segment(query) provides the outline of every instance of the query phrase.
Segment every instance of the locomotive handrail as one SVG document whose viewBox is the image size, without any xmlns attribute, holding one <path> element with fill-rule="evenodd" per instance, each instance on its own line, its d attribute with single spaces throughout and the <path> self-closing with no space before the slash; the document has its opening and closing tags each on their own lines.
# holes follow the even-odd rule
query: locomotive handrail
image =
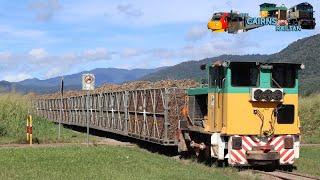
<svg viewBox="0 0 320 180">
<path fill-rule="evenodd" d="M 216 122 L 216 116 L 217 116 L 216 112 L 216 108 L 217 108 L 214 102 L 214 125 L 215 129 L 217 125 Z M 215 85 L 214 97 L 214 101 L 216 101 L 216 90 L 217 86 L 216 88 L 217 82 L 217 80 L 214 81 Z"/>
<path fill-rule="evenodd" d="M 222 127 L 224 127 L 224 110 L 223 106 L 224 100 L 224 93 L 222 93 Z M 222 88 L 222 92 L 224 92 L 224 90 L 226 78 L 223 78 L 221 86 Z"/>
</svg>

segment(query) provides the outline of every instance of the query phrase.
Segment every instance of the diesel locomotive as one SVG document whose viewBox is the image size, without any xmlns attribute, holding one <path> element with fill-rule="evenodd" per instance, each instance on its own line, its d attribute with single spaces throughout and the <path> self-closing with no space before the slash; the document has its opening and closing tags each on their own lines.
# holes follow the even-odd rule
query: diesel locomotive
<svg viewBox="0 0 320 180">
<path fill-rule="evenodd" d="M 301 29 L 315 29 L 315 24 L 316 26 L 314 15 L 313 6 L 310 4 L 306 2 L 304 2 L 292 7 L 288 10 L 288 18 L 289 24 L 295 25 L 299 25 L 303 28 Z"/>
<path fill-rule="evenodd" d="M 201 87 L 188 89 L 184 113 L 185 120 L 179 120 L 179 152 L 191 152 L 196 155 L 199 159 L 210 160 L 216 160 L 220 165 L 226 163 L 232 166 L 246 166 L 267 165 L 292 167 L 295 159 L 299 158 L 300 134 L 300 124 L 298 114 L 298 70 L 304 68 L 304 64 L 278 63 L 250 62 L 219 62 L 203 65 L 200 68 L 207 71 L 207 78 L 201 86 Z"/>
</svg>

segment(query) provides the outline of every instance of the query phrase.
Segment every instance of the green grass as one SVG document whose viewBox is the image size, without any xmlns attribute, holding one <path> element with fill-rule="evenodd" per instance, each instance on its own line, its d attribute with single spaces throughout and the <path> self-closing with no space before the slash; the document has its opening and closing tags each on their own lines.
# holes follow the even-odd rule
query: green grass
<svg viewBox="0 0 320 180">
<path fill-rule="evenodd" d="M 299 113 L 302 130 L 302 139 L 304 143 L 320 143 L 320 110 L 319 112 L 320 106 L 320 94 L 316 94 L 318 95 L 312 95 L 308 97 L 300 98 L 299 103 Z"/>
<path fill-rule="evenodd" d="M 297 170 L 293 172 L 297 172 L 299 173 L 312 175 L 318 177 L 320 177 L 319 165 L 320 163 L 320 156 L 319 151 L 320 153 L 320 147 L 301 147 L 300 152 L 300 158 L 296 160 L 295 165 L 296 167 L 297 165 Z"/>
<path fill-rule="evenodd" d="M 248 178 L 246 177 L 240 177 L 236 170 L 231 168 L 211 168 L 195 162 L 182 162 L 170 157 L 160 155 L 148 152 L 148 151 L 133 147 L 96 146 L 95 147 L 75 146 L 70 147 L 46 148 L 0 149 L 0 179 L 235 179 Z"/>
<path fill-rule="evenodd" d="M 26 143 L 26 117 L 31 109 L 31 105 L 25 96 L 17 94 L 9 93 L 11 94 L 1 94 L 0 97 L 0 144 L 22 143 Z M 61 137 L 62 138 L 58 139 L 58 125 L 48 121 L 47 119 L 39 117 L 33 117 L 33 142 L 35 143 L 39 142 L 40 143 L 66 142 L 86 142 L 86 135 L 82 133 L 76 132 L 62 127 L 61 132 Z M 90 139 L 94 141 L 99 138 L 92 137 Z"/>
</svg>

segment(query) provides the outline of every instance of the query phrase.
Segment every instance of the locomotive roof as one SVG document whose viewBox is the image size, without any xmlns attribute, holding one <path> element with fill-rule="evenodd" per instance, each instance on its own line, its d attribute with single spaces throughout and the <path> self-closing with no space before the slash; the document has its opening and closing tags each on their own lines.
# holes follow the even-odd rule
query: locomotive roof
<svg viewBox="0 0 320 180">
<path fill-rule="evenodd" d="M 262 7 L 261 6 L 260 11 L 271 11 L 282 10 L 286 10 L 289 8 L 282 6 L 278 7 Z"/>
<path fill-rule="evenodd" d="M 302 63 L 298 63 L 282 62 L 271 62 L 253 61 L 219 61 L 219 60 L 213 63 L 203 64 L 200 67 L 200 69 L 204 70 L 205 69 L 208 67 L 212 66 L 221 66 L 228 67 L 232 64 L 235 63 L 256 63 L 256 65 L 282 65 L 291 66 L 295 67 L 299 69 L 304 69 L 305 67 L 306 66 Z"/>
<path fill-rule="evenodd" d="M 269 5 L 275 7 L 277 5 L 273 3 L 264 3 L 259 5 L 260 6 L 264 6 Z"/>
<path fill-rule="evenodd" d="M 223 61 L 229 63 L 229 64 L 238 63 L 254 63 L 264 65 L 287 65 L 299 67 L 305 66 L 301 63 L 297 63 L 283 62 L 270 62 L 254 61 Z"/>
<path fill-rule="evenodd" d="M 222 16 L 227 12 L 216 12 L 218 13 L 214 13 L 213 16 Z"/>
<path fill-rule="evenodd" d="M 236 63 L 250 63 L 265 64 L 290 64 L 297 65 L 301 65 L 301 63 L 297 63 L 285 62 L 271 62 L 257 61 L 223 61 L 221 62 Z"/>
<path fill-rule="evenodd" d="M 313 7 L 310 3 L 306 2 L 302 2 L 304 3 L 301 3 L 291 7 L 292 8 L 299 6 L 308 6 Z"/>
</svg>

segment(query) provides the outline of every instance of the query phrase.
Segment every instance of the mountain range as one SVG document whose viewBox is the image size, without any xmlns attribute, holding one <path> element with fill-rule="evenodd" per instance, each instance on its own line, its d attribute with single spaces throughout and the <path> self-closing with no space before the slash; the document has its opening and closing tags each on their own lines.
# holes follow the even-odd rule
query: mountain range
<svg viewBox="0 0 320 180">
<path fill-rule="evenodd" d="M 82 87 L 82 74 L 90 73 L 95 75 L 95 85 L 96 87 L 100 86 L 104 84 L 119 84 L 124 82 L 137 80 L 147 74 L 159 71 L 164 69 L 168 67 L 159 67 L 161 68 L 149 69 L 132 69 L 132 70 L 112 68 L 97 68 L 89 71 L 85 71 L 78 73 L 64 76 L 64 90 L 80 90 Z M 61 76 L 43 80 L 41 80 L 36 78 L 23 80 L 24 81 L 16 82 L 0 81 L 0 92 L 16 92 L 24 94 L 29 93 L 53 93 L 59 91 L 61 82 Z"/>
</svg>

